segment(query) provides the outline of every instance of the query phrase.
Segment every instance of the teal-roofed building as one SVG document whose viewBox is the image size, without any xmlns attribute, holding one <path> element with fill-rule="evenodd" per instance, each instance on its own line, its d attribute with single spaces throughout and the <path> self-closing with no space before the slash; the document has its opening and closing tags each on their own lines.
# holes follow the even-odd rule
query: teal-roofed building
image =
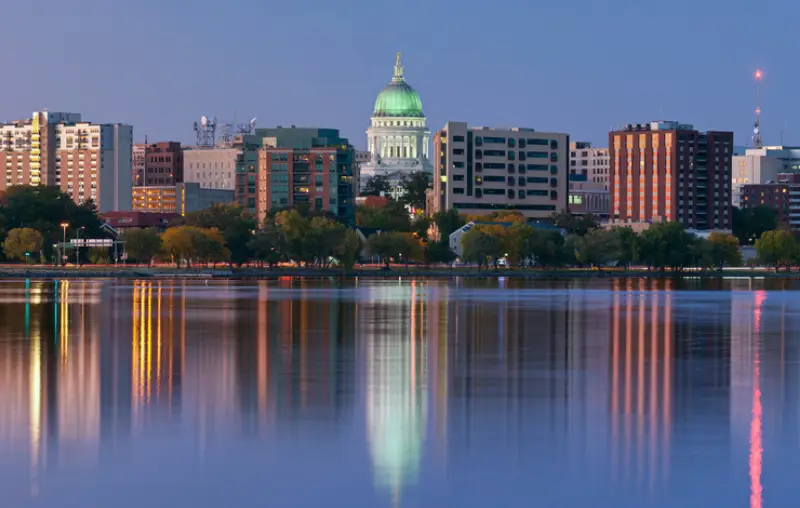
<svg viewBox="0 0 800 508">
<path fill-rule="evenodd" d="M 403 176 L 411 172 L 422 171 L 432 172 L 432 166 L 429 159 L 430 132 L 427 127 L 421 99 L 418 93 L 405 79 L 404 69 L 398 52 L 392 80 L 383 87 L 376 99 L 371 120 L 371 125 L 367 132 L 368 140 L 369 160 L 361 165 L 361 183 L 362 189 L 368 179 L 377 175 L 386 176 L 389 180 L 395 197 L 400 196 L 398 186 Z"/>
</svg>

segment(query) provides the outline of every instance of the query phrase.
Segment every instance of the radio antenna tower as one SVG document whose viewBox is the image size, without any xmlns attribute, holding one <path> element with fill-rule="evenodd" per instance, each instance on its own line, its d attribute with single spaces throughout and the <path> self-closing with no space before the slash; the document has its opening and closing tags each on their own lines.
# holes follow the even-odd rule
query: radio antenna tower
<svg viewBox="0 0 800 508">
<path fill-rule="evenodd" d="M 756 101 L 755 120 L 752 140 L 755 148 L 761 148 L 763 145 L 763 140 L 760 128 L 760 117 L 761 113 L 760 102 L 760 91 L 762 75 L 762 71 L 757 69 L 755 73 L 756 85 Z"/>
</svg>

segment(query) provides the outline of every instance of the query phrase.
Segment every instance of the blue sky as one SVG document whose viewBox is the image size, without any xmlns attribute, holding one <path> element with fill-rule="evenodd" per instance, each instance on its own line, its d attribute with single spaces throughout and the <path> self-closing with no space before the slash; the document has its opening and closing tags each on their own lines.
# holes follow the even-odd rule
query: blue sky
<svg viewBox="0 0 800 508">
<path fill-rule="evenodd" d="M 5 49 L 0 54 L 0 69 L 4 70 L 0 120 L 22 118 L 39 109 L 81 112 L 90 121 L 133 123 L 136 139 L 193 141 L 192 122 L 204 114 L 242 123 L 256 115 L 260 126 L 297 125 L 339 128 L 358 148 L 365 148 L 365 133 L 376 94 L 391 77 L 395 53 L 402 50 L 408 82 L 420 92 L 432 131 L 450 120 L 463 120 L 475 125 L 518 126 L 570 133 L 573 138 L 605 144 L 610 126 L 656 119 L 676 119 L 704 129 L 734 130 L 737 144 L 749 144 L 755 98 L 752 74 L 757 67 L 764 69 L 763 129 L 767 143 L 778 144 L 785 128 L 784 143 L 800 143 L 800 107 L 793 92 L 800 76 L 792 40 L 800 3 L 791 1 L 689 0 L 524 1 L 362 0 L 281 0 L 130 0 L 41 0 L 4 2 L 0 20 Z"/>
</svg>

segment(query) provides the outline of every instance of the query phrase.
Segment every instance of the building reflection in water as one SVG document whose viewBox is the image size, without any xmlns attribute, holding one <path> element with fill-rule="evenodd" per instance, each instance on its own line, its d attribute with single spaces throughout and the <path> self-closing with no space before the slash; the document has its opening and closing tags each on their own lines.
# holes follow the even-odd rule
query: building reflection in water
<svg viewBox="0 0 800 508">
<path fill-rule="evenodd" d="M 362 304 L 359 311 L 358 336 L 366 347 L 366 400 L 368 437 L 376 483 L 391 490 L 397 503 L 404 485 L 417 480 L 421 460 L 427 422 L 427 346 L 423 338 L 424 308 L 420 284 L 412 281 L 410 285 L 376 287 L 369 291 L 369 301 Z"/>
<path fill-rule="evenodd" d="M 368 449 L 375 483 L 398 503 L 404 489 L 423 480 L 422 467 L 435 472 L 476 456 L 494 456 L 497 463 L 544 461 L 577 477 L 591 476 L 650 495 L 664 495 L 673 489 L 723 488 L 707 478 L 691 478 L 696 452 L 714 451 L 749 490 L 751 508 L 763 508 L 762 482 L 764 414 L 776 433 L 796 429 L 797 363 L 800 350 L 791 339 L 794 324 L 785 300 L 764 291 L 680 292 L 672 281 L 616 280 L 601 289 L 586 289 L 570 281 L 531 289 L 525 281 L 357 282 L 354 287 L 331 282 L 283 279 L 254 282 L 215 281 L 210 284 L 151 280 L 113 283 L 88 281 L 12 282 L 0 288 L 0 452 L 7 457 L 27 457 L 19 471 L 34 496 L 42 490 L 48 470 L 94 466 L 128 452 L 136 440 L 169 428 L 192 438 L 199 456 L 226 439 L 339 439 L 352 420 L 357 396 L 364 395 Z"/>
</svg>

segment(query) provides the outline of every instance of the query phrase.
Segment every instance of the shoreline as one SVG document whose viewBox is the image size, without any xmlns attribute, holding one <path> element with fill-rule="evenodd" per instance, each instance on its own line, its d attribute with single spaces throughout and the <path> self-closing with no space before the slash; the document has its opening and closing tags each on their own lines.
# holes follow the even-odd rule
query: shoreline
<svg viewBox="0 0 800 508">
<path fill-rule="evenodd" d="M 776 272 L 750 269 L 696 272 L 685 272 L 678 274 L 641 270 L 612 270 L 604 271 L 583 269 L 525 270 L 483 270 L 453 269 L 408 269 L 400 268 L 384 271 L 373 269 L 358 269 L 345 272 L 335 269 L 278 268 L 273 270 L 256 268 L 185 269 L 132 267 L 118 268 L 80 268 L 28 267 L 0 268 L 0 278 L 120 278 L 129 279 L 144 278 L 189 279 L 257 279 L 281 277 L 356 278 L 395 279 L 401 277 L 426 278 L 500 278 L 545 279 L 596 278 L 666 278 L 683 279 L 706 278 L 710 279 L 733 278 L 757 278 L 800 279 L 800 272 Z"/>
</svg>

